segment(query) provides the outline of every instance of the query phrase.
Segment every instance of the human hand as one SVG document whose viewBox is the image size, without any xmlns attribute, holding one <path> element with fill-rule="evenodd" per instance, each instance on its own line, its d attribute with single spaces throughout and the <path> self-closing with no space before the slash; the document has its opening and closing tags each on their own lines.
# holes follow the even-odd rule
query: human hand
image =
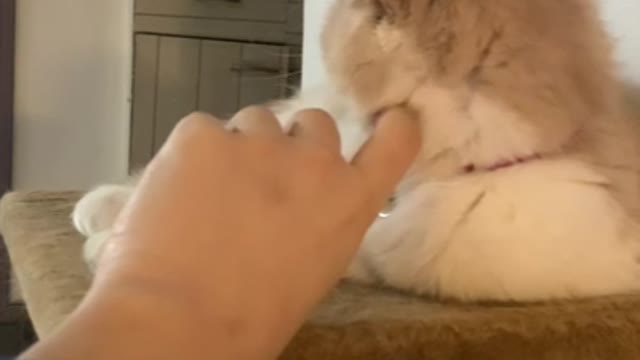
<svg viewBox="0 0 640 360">
<path fill-rule="evenodd" d="M 204 114 L 192 114 L 180 122 L 164 146 L 146 169 L 130 201 L 123 211 L 101 258 L 87 302 L 104 303 L 104 298 L 115 297 L 135 303 L 136 312 L 177 313 L 174 319 L 185 319 L 190 339 L 209 354 L 215 354 L 234 359 L 275 357 L 311 311 L 341 277 L 366 231 L 413 160 L 420 145 L 418 124 L 404 109 L 392 109 L 381 116 L 371 139 L 350 164 L 339 155 L 340 141 L 333 120 L 324 112 L 312 110 L 299 113 L 291 133 L 284 134 L 274 115 L 265 109 L 254 107 L 239 112 L 231 121 L 237 131 L 227 131 L 219 120 Z"/>
</svg>

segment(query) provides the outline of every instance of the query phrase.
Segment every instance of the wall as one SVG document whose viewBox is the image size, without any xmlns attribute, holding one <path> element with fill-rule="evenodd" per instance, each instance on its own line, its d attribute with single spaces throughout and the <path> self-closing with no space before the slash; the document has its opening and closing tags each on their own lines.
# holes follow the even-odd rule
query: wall
<svg viewBox="0 0 640 360">
<path fill-rule="evenodd" d="M 635 81 L 640 82 L 640 28 L 637 24 L 637 14 L 640 14 L 640 2 L 628 0 L 601 0 L 603 15 L 618 45 L 618 57 L 623 73 Z M 303 70 L 303 84 L 307 86 L 321 81 L 325 73 L 320 57 L 320 51 L 318 39 L 324 18 L 332 0 L 307 0 L 305 4 L 305 42 L 304 46 L 305 54 Z"/>
<path fill-rule="evenodd" d="M 640 12 L 640 2 L 628 0 L 602 0 L 602 7 L 603 17 L 610 29 L 616 43 L 618 51 L 618 59 L 620 63 L 622 73 L 634 81 L 640 83 L 640 26 L 638 26 L 637 17 Z"/>
<path fill-rule="evenodd" d="M 129 98 L 131 59 L 132 0 L 18 0 L 17 5 L 16 110 L 14 164 L 14 188 L 19 189 L 84 189 L 102 181 L 118 179 L 126 175 L 128 152 Z"/>
<path fill-rule="evenodd" d="M 305 3 L 304 16 L 303 69 L 302 80 L 303 86 L 309 86 L 322 81 L 325 76 L 325 72 L 321 58 L 321 53 L 319 44 L 320 34 L 326 14 L 333 0 L 307 0 Z"/>
</svg>

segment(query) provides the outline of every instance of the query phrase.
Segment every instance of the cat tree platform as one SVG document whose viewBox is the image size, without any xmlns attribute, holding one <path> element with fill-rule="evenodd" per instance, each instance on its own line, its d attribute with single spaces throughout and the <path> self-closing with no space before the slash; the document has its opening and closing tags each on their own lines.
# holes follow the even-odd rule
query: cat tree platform
<svg viewBox="0 0 640 360">
<path fill-rule="evenodd" d="M 434 301 L 385 290 L 342 284 L 300 331 L 281 359 L 309 360 L 324 359 L 338 360 L 349 359 L 377 360 L 386 359 L 433 360 L 448 359 L 495 360 L 543 360 L 547 359 L 578 360 L 607 359 L 625 360 L 640 359 L 640 295 L 619 296 L 581 301 L 521 305 L 509 304 L 487 304 L 467 305 Z M 72 227 L 69 216 L 73 204 L 81 194 L 73 192 L 8 193 L 0 203 L 1 228 L 22 293 L 23 298 L 39 338 L 47 337 L 76 306 L 90 285 L 89 275 L 81 259 L 81 238 Z"/>
</svg>

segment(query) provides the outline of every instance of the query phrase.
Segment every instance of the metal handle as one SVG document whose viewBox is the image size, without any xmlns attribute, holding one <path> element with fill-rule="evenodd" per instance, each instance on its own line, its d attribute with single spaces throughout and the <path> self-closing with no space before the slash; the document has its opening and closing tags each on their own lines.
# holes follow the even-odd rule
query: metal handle
<svg viewBox="0 0 640 360">
<path fill-rule="evenodd" d="M 231 66 L 230 70 L 234 72 L 244 73 L 245 72 L 259 73 L 271 75 L 277 75 L 282 73 L 282 70 L 279 68 L 275 68 L 257 64 L 241 63 Z"/>
</svg>

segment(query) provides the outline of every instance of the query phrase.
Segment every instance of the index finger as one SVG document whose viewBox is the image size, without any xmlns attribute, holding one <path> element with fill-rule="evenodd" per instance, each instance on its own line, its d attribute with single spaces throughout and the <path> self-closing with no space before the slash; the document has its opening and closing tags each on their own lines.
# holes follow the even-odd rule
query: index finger
<svg viewBox="0 0 640 360">
<path fill-rule="evenodd" d="M 415 115 L 407 109 L 394 108 L 384 113 L 379 120 L 371 138 L 365 144 L 354 158 L 352 164 L 361 171 L 373 194 L 381 198 L 375 200 L 386 201 L 393 191 L 397 184 L 405 174 L 415 159 L 421 146 L 421 130 Z"/>
</svg>

